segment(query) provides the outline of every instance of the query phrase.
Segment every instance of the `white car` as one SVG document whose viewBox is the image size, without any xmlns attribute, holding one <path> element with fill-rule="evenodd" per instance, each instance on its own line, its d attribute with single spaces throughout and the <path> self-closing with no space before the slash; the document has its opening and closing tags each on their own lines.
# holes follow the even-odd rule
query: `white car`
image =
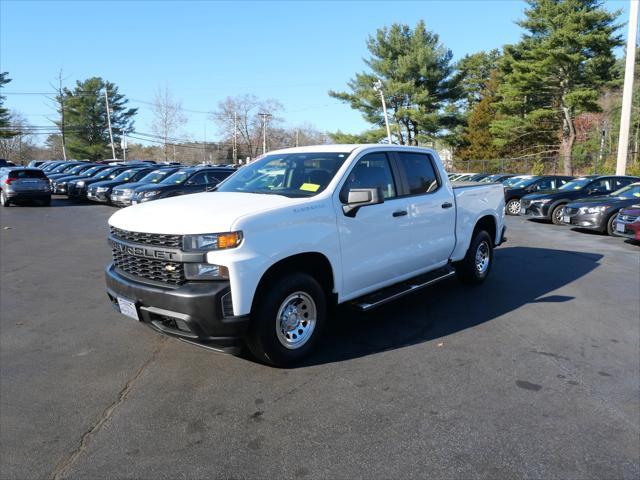
<svg viewBox="0 0 640 480">
<path fill-rule="evenodd" d="M 365 311 L 455 274 L 468 283 L 482 283 L 489 273 L 493 262 L 493 248 L 504 241 L 504 199 L 502 185 L 493 184 L 452 187 L 435 150 L 413 147 L 374 145 L 324 145 L 275 151 L 237 171 L 219 185 L 216 191 L 160 200 L 119 210 L 109 220 L 113 261 L 106 269 L 107 292 L 116 310 L 171 336 L 216 349 L 231 351 L 243 341 L 260 361 L 279 366 L 292 365 L 307 356 L 322 333 L 332 304 L 348 304 Z"/>
</svg>

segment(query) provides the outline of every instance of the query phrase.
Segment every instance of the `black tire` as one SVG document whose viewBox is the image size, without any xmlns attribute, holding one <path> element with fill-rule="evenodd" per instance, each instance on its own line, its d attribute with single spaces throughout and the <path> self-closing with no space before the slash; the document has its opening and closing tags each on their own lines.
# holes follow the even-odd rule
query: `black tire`
<svg viewBox="0 0 640 480">
<path fill-rule="evenodd" d="M 563 209 L 565 205 L 561 204 L 553 208 L 552 212 L 551 213 L 551 220 L 554 225 L 562 225 L 562 215 Z"/>
<path fill-rule="evenodd" d="M 493 253 L 493 240 L 489 233 L 483 230 L 476 231 L 465 256 L 463 260 L 455 264 L 456 273 L 459 279 L 464 283 L 472 285 L 477 285 L 482 283 L 488 276 L 491 270 L 494 258 Z M 476 257 L 480 250 L 481 246 L 485 249 L 488 256 L 488 265 L 481 267 L 478 264 Z"/>
<path fill-rule="evenodd" d="M 246 340 L 247 345 L 252 354 L 261 362 L 278 367 L 288 367 L 300 362 L 312 351 L 321 335 L 326 323 L 327 311 L 326 295 L 320 284 L 310 275 L 303 273 L 291 273 L 268 285 L 260 292 L 251 315 L 249 330 Z M 278 317 L 280 310 L 296 301 L 302 301 L 299 297 L 294 297 L 300 293 L 307 296 L 302 298 L 312 299 L 316 319 L 312 326 L 309 321 L 306 328 L 310 328 L 310 332 L 304 332 L 306 340 L 297 347 L 294 343 L 298 337 L 302 341 L 303 336 L 296 337 L 297 332 L 302 332 L 304 321 L 301 315 L 294 316 L 294 320 L 300 319 L 298 325 L 291 330 L 282 330 L 278 333 L 279 322 Z M 285 346 L 285 335 L 289 335 L 290 349 Z M 307 313 L 312 311 L 311 305 L 306 309 Z M 302 307 L 307 305 L 303 302 Z"/>
<path fill-rule="evenodd" d="M 618 216 L 618 211 L 616 211 L 608 218 L 606 224 L 606 228 L 603 233 L 605 233 L 609 235 L 610 236 L 615 236 L 615 226 L 616 220 Z"/>
<path fill-rule="evenodd" d="M 520 207 L 520 199 L 512 199 L 507 202 L 507 203 L 505 207 L 505 213 L 508 215 L 519 215 Z"/>
<path fill-rule="evenodd" d="M 0 205 L 3 207 L 8 207 L 10 206 L 10 202 L 8 198 L 6 196 L 4 192 L 0 192 Z"/>
<path fill-rule="evenodd" d="M 41 201 L 41 205 L 44 206 L 48 207 L 51 206 L 51 198 L 49 198 Z"/>
</svg>

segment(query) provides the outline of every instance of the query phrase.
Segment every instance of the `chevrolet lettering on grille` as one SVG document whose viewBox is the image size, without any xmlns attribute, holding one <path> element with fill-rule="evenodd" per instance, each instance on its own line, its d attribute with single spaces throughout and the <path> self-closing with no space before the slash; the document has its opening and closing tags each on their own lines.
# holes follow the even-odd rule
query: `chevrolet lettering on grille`
<svg viewBox="0 0 640 480">
<path fill-rule="evenodd" d="M 109 243 L 114 249 L 126 254 L 131 255 L 162 260 L 173 260 L 177 257 L 176 253 L 151 247 L 143 246 L 133 246 L 121 243 L 110 238 Z"/>
</svg>

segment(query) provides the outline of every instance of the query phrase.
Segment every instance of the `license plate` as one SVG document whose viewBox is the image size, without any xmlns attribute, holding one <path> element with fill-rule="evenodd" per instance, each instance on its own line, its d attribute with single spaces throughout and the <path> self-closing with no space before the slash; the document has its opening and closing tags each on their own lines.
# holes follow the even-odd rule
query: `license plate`
<svg viewBox="0 0 640 480">
<path fill-rule="evenodd" d="M 119 297 L 117 299 L 119 307 L 121 313 L 136 320 L 139 320 L 138 314 L 135 305 L 135 303 L 129 300 Z"/>
<path fill-rule="evenodd" d="M 616 231 L 622 233 L 626 232 L 625 231 L 625 224 L 621 223 L 616 223 Z"/>
<path fill-rule="evenodd" d="M 525 215 L 526 214 L 526 210 L 523 206 L 520 210 L 520 214 L 523 215 Z"/>
<path fill-rule="evenodd" d="M 132 204 L 134 205 L 138 203 L 138 201 L 136 200 L 132 200 Z"/>
<path fill-rule="evenodd" d="M 566 223 L 570 223 L 570 217 L 568 215 L 564 215 L 563 218 L 563 222 Z"/>
</svg>

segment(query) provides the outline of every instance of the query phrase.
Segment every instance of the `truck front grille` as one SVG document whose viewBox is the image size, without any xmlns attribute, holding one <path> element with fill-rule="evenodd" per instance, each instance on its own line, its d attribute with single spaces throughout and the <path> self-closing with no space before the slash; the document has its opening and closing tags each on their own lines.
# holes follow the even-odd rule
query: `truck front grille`
<svg viewBox="0 0 640 480">
<path fill-rule="evenodd" d="M 110 227 L 110 233 L 115 237 L 126 241 L 131 242 L 149 245 L 169 247 L 178 248 L 182 248 L 182 235 L 176 235 L 144 233 L 122 230 L 114 227 Z"/>
<path fill-rule="evenodd" d="M 130 275 L 162 283 L 174 285 L 179 285 L 185 282 L 184 268 L 182 263 L 171 262 L 135 256 L 127 254 L 112 248 L 114 266 L 120 270 Z"/>
</svg>

